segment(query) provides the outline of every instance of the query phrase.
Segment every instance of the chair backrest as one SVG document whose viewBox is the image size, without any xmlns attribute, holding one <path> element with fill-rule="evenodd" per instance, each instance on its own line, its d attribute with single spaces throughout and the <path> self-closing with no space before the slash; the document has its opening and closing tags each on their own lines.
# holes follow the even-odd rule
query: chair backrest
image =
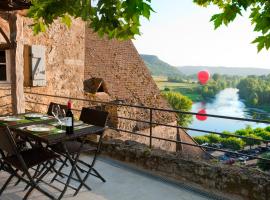
<svg viewBox="0 0 270 200">
<path fill-rule="evenodd" d="M 104 111 L 97 110 L 89 108 L 82 108 L 81 114 L 80 116 L 80 120 L 86 123 L 98 126 L 105 127 L 107 123 L 109 113 Z"/>
<path fill-rule="evenodd" d="M 10 155 L 16 155 L 17 153 L 17 147 L 14 138 L 12 134 L 7 126 L 0 126 L 0 149 L 5 152 L 6 152 Z"/>
<path fill-rule="evenodd" d="M 50 116 L 53 116 L 52 111 L 54 105 L 59 105 L 60 107 L 60 109 L 64 109 L 66 113 L 68 108 L 67 105 L 58 104 L 58 103 L 51 102 L 48 108 L 47 114 Z"/>
</svg>

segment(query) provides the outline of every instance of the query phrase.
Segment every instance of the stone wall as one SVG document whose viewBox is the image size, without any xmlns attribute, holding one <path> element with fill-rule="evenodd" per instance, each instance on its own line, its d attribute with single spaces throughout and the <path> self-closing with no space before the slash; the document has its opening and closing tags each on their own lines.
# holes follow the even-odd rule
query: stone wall
<svg viewBox="0 0 270 200">
<path fill-rule="evenodd" d="M 1 86 L 0 87 L 0 115 L 4 115 L 7 114 L 12 113 L 12 107 L 11 94 L 11 90 L 10 85 L 5 86 L 3 85 Z"/>
<path fill-rule="evenodd" d="M 115 159 L 126 162 L 130 164 L 135 165 L 140 168 L 148 170 L 152 173 L 198 188 L 207 192 L 219 195 L 231 200 L 270 200 L 270 174 L 267 174 L 255 169 L 249 169 L 244 167 L 223 165 L 214 160 L 203 160 L 198 157 L 195 159 L 184 154 L 175 153 L 171 153 L 157 149 L 151 150 L 145 145 L 128 141 L 124 142 L 120 140 L 114 140 L 109 142 L 105 142 L 103 146 L 103 153 Z"/>
<path fill-rule="evenodd" d="M 39 93 L 53 95 L 82 98 L 84 97 L 83 87 L 84 73 L 84 54 L 85 50 L 84 45 L 85 31 L 84 23 L 80 20 L 73 20 L 72 26 L 68 29 L 65 25 L 56 22 L 46 33 L 42 33 L 34 37 L 29 25 L 32 23 L 29 19 L 22 17 L 23 21 L 23 33 L 18 42 L 22 45 L 44 45 L 46 48 L 46 69 L 47 83 L 46 87 L 25 87 L 25 97 L 27 102 L 27 110 L 46 111 L 48 106 L 43 106 L 42 104 L 48 105 L 52 101 L 64 104 L 68 103 L 66 99 L 39 96 L 27 94 L 27 92 Z M 75 101 L 73 106 L 80 108 L 83 106 L 83 102 Z M 29 103 L 29 101 L 39 103 L 40 105 Z"/>
<path fill-rule="evenodd" d="M 110 40 L 101 38 L 90 29 L 86 28 L 85 46 L 86 50 L 85 57 L 85 79 L 96 78 L 102 78 L 105 83 L 107 91 L 112 99 L 113 100 L 122 100 L 126 103 L 137 105 L 141 105 L 168 109 L 170 107 L 166 100 L 161 95 L 159 90 L 151 76 L 151 75 L 131 41 L 126 41 Z M 156 121 L 167 123 L 175 121 L 175 116 L 168 113 L 156 112 L 153 114 L 155 122 Z M 142 113 L 138 113 L 138 115 L 145 115 L 144 110 Z M 142 116 L 141 120 L 145 120 Z M 149 115 L 147 117 L 149 120 Z"/>
</svg>

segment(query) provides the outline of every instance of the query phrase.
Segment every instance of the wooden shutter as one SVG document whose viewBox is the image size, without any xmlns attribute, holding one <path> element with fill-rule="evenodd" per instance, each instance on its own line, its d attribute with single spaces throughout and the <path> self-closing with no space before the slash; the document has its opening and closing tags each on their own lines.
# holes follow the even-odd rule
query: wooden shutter
<svg viewBox="0 0 270 200">
<path fill-rule="evenodd" d="M 31 54 L 30 52 L 31 58 L 30 62 L 31 68 L 31 72 L 32 86 L 46 86 L 46 68 L 45 55 L 46 49 L 44 46 L 36 45 L 32 45 L 31 48 Z"/>
</svg>

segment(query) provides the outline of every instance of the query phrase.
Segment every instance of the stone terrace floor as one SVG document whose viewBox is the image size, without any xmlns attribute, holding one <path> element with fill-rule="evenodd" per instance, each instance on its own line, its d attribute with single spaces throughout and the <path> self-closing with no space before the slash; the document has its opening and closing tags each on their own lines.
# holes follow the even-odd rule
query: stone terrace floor
<svg viewBox="0 0 270 200">
<path fill-rule="evenodd" d="M 144 200 L 204 200 L 220 199 L 215 197 L 182 185 L 178 185 L 171 182 L 167 182 L 159 178 L 138 170 L 137 170 L 119 162 L 103 157 L 96 163 L 96 168 L 104 177 L 108 181 L 104 183 L 92 176 L 88 180 L 88 184 L 92 189 L 92 191 L 88 191 L 84 188 L 75 198 L 71 195 L 73 191 L 70 188 L 63 199 L 68 200 L 72 199 L 75 200 Z M 0 200 L 21 200 L 25 193 L 23 190 L 25 183 L 21 183 L 15 188 L 12 183 L 0 198 Z M 34 200 L 43 200 L 48 199 L 38 192 L 33 192 L 29 199 Z M 0 186 L 2 186 L 8 175 L 0 171 Z M 42 184 L 42 186 L 57 196 L 59 192 Z M 61 188 L 63 186 L 54 182 L 55 187 Z M 90 156 L 83 156 L 83 160 L 89 160 Z M 47 177 L 49 181 L 51 177 Z"/>
</svg>

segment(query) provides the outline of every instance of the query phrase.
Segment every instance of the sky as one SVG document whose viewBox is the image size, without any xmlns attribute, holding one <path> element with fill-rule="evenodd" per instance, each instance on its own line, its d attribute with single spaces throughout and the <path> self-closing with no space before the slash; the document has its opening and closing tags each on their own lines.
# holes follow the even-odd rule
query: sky
<svg viewBox="0 0 270 200">
<path fill-rule="evenodd" d="M 141 36 L 137 36 L 133 42 L 140 54 L 149 54 L 158 56 L 162 60 L 174 66 L 210 66 L 241 67 L 270 68 L 270 51 L 263 50 L 258 54 L 256 44 L 251 44 L 258 34 L 254 32 L 252 27 L 248 18 L 248 13 L 244 14 L 243 17 L 239 17 L 232 23 L 228 27 L 224 26 L 214 31 L 214 26 L 210 19 L 213 14 L 219 13 L 219 9 L 213 6 L 206 8 L 200 7 L 193 3 L 193 0 L 152 0 L 152 7 L 157 12 L 152 14 L 150 21 L 144 19 L 142 22 L 141 32 Z"/>
</svg>

